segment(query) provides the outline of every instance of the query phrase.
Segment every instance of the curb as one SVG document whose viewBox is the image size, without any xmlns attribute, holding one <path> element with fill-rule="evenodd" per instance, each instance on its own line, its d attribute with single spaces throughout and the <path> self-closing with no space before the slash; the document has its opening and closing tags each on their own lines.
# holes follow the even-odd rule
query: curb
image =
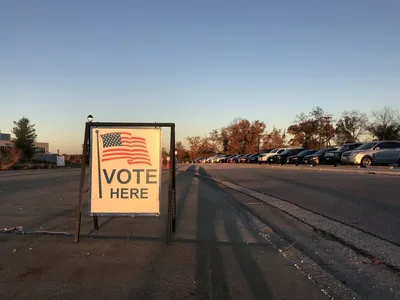
<svg viewBox="0 0 400 300">
<path fill-rule="evenodd" d="M 322 172 L 327 171 L 325 172 L 347 173 L 373 175 L 383 175 L 396 176 L 400 176 L 400 171 L 392 171 L 374 170 L 372 169 L 368 170 L 368 168 L 362 170 L 360 169 L 343 169 L 335 167 L 329 168 L 318 168 L 318 166 L 314 167 L 308 166 L 310 167 L 300 166 L 297 167 L 293 166 L 272 166 L 274 165 L 268 166 L 263 166 L 261 165 L 262 168 L 267 169 L 278 169 L 285 170 L 283 169 L 292 170 L 298 170 L 307 171 Z"/>
<path fill-rule="evenodd" d="M 336 299 L 351 300 L 361 299 L 354 291 L 325 270 L 312 259 L 296 248 L 293 248 L 291 244 L 277 234 L 268 226 L 264 223 L 252 212 L 250 210 L 243 207 L 243 212 L 238 210 L 231 204 L 227 202 L 228 205 L 240 216 L 264 239 L 270 244 L 288 261 L 290 265 L 296 269 L 319 289 L 327 297 L 332 300 Z M 186 172 L 192 175 L 211 180 L 228 188 L 232 189 L 227 186 L 220 180 L 198 174 L 199 173 Z M 240 207 L 244 205 L 239 202 L 237 202 Z M 182 173 L 187 171 L 178 171 Z"/>
<path fill-rule="evenodd" d="M 290 202 L 273 197 L 254 190 L 249 189 L 230 182 L 220 180 L 212 177 L 201 175 L 195 171 L 192 175 L 211 180 L 226 187 L 256 199 L 274 207 L 286 214 L 310 226 L 335 238 L 342 243 L 357 250 L 362 254 L 371 258 L 378 258 L 387 266 L 396 270 L 400 270 L 400 261 L 395 258 L 395 253 L 400 253 L 400 247 L 390 242 L 374 236 L 369 233 L 362 231 L 358 229 L 300 207 Z M 354 240 L 353 236 L 363 238 Z M 345 231 L 338 227 L 346 227 Z M 309 221 L 315 219 L 311 222 Z"/>
</svg>

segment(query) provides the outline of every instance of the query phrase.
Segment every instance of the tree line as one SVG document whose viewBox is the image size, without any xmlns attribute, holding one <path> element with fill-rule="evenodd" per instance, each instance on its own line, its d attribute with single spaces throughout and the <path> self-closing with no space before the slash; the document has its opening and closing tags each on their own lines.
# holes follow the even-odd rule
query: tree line
<svg viewBox="0 0 400 300">
<path fill-rule="evenodd" d="M 308 113 L 299 113 L 289 127 L 284 129 L 279 129 L 275 127 L 268 131 L 265 122 L 259 120 L 251 121 L 242 118 L 234 119 L 231 123 L 224 127 L 212 130 L 207 137 L 189 136 L 185 138 L 188 144 L 186 149 L 181 141 L 176 144 L 177 157 L 180 161 L 197 157 L 214 155 L 218 153 L 259 153 L 264 149 L 271 149 L 286 146 L 300 146 L 311 149 L 318 149 L 332 145 L 371 140 L 400 140 L 400 116 L 398 110 L 387 106 L 380 110 L 371 112 L 370 117 L 365 113 L 358 110 L 343 111 L 340 117 L 337 119 L 317 105 Z"/>
</svg>

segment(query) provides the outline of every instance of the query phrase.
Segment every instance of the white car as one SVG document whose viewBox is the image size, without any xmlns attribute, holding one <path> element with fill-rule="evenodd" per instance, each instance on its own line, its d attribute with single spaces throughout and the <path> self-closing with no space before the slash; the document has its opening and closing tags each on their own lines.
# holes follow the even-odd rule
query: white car
<svg viewBox="0 0 400 300">
<path fill-rule="evenodd" d="M 262 163 L 266 163 L 267 159 L 272 156 L 275 155 L 277 155 L 290 148 L 276 148 L 267 153 L 263 153 L 259 155 L 258 159 L 258 163 L 260 164 Z"/>
</svg>

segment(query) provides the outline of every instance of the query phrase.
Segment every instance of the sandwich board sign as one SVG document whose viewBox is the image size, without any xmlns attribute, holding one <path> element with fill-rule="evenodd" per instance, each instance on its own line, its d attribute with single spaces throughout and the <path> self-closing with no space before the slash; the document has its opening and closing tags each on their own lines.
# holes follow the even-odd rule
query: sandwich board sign
<svg viewBox="0 0 400 300">
<path fill-rule="evenodd" d="M 161 128 L 141 128 L 93 127 L 90 130 L 90 193 L 89 214 L 102 216 L 121 215 L 149 215 L 160 216 L 161 175 Z"/>
<path fill-rule="evenodd" d="M 169 158 L 172 164 L 168 173 L 168 204 L 166 214 L 166 244 L 170 245 L 172 241 L 172 235 L 176 230 L 176 188 L 175 148 L 175 123 L 132 123 L 110 122 L 93 122 L 88 119 L 85 128 L 77 210 L 74 237 L 74 243 L 79 243 L 82 219 L 83 194 L 90 191 L 89 202 L 89 213 L 93 218 L 94 229 L 99 231 L 98 216 L 161 216 L 161 189 L 162 185 L 161 178 L 162 166 L 161 127 L 170 128 L 170 149 Z M 89 188 L 85 190 L 86 167 L 89 163 Z"/>
</svg>

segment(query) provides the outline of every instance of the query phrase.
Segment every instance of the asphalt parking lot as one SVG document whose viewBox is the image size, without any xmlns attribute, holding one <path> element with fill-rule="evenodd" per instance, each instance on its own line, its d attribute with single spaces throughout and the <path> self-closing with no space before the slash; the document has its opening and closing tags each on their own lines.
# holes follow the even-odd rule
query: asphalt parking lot
<svg viewBox="0 0 400 300">
<path fill-rule="evenodd" d="M 305 254 L 330 274 L 350 288 L 362 299 L 400 299 L 395 287 L 400 284 L 398 277 L 400 266 L 400 252 L 398 230 L 399 221 L 398 217 L 399 213 L 397 186 L 399 177 L 384 175 L 388 172 L 399 172 L 399 170 L 379 167 L 359 170 L 345 167 L 335 168 L 324 166 L 314 168 L 306 167 L 272 166 L 237 164 L 196 164 L 188 167 L 186 171 L 202 178 L 216 182 L 219 186 L 251 196 L 253 200 L 244 200 L 235 193 L 235 199 L 242 204 L 242 208 L 258 218 L 271 230 L 279 236 L 272 241 L 284 239 L 288 246 Z M 314 274 L 314 278 L 319 276 Z"/>
<path fill-rule="evenodd" d="M 115 297 L 121 299 L 392 299 L 400 299 L 398 271 L 400 263 L 398 226 L 399 204 L 396 190 L 398 177 L 373 174 L 341 172 L 307 171 L 291 168 L 243 165 L 199 164 L 179 166 L 177 173 L 177 229 L 171 246 L 164 243 L 167 188 L 164 183 L 161 218 L 99 218 L 100 231 L 95 231 L 85 204 L 81 243 L 73 243 L 79 174 L 79 169 L 39 170 L 0 173 L 0 234 L 0 299 L 107 299 Z M 5 233 L 7 229 L 22 225 L 25 234 Z M 168 171 L 163 171 L 163 183 L 168 181 Z"/>
<path fill-rule="evenodd" d="M 345 172 L 326 170 L 330 167 L 322 167 L 322 171 L 299 171 L 294 168 L 287 168 L 241 165 L 231 166 L 223 164 L 213 164 L 203 168 L 202 172 L 206 175 L 230 182 L 288 201 L 306 209 L 360 229 L 396 244 L 400 246 L 400 217 L 400 194 L 398 190 L 400 177 L 348 172 L 350 168 L 342 168 Z M 385 168 L 372 168 L 376 172 Z M 363 169 L 358 172 L 365 172 Z"/>
<path fill-rule="evenodd" d="M 6 299 L 192 299 L 329 299 L 328 292 L 346 299 L 353 294 L 339 281 L 329 276 L 323 277 L 324 271 L 316 265 L 312 265 L 319 276 L 315 282 L 305 268 L 300 268 L 295 262 L 294 252 L 289 248 L 283 254 L 279 245 L 263 237 L 245 213 L 238 200 L 252 202 L 252 198 L 220 186 L 209 180 L 196 177 L 186 166 L 177 175 L 177 229 L 172 246 L 164 245 L 167 186 L 163 186 L 163 199 L 160 218 L 100 218 L 100 232 L 93 231 L 92 219 L 85 213 L 82 222 L 82 238 L 80 243 L 74 244 L 72 233 L 74 229 L 79 173 L 78 169 L 9 173 L 0 173 L 0 228 L 4 229 L 0 236 L 0 299 Z M 5 233 L 5 229 L 21 225 L 26 234 Z M 163 172 L 163 181 L 167 180 L 168 174 Z M 263 226 L 264 233 L 269 229 Z"/>
</svg>

